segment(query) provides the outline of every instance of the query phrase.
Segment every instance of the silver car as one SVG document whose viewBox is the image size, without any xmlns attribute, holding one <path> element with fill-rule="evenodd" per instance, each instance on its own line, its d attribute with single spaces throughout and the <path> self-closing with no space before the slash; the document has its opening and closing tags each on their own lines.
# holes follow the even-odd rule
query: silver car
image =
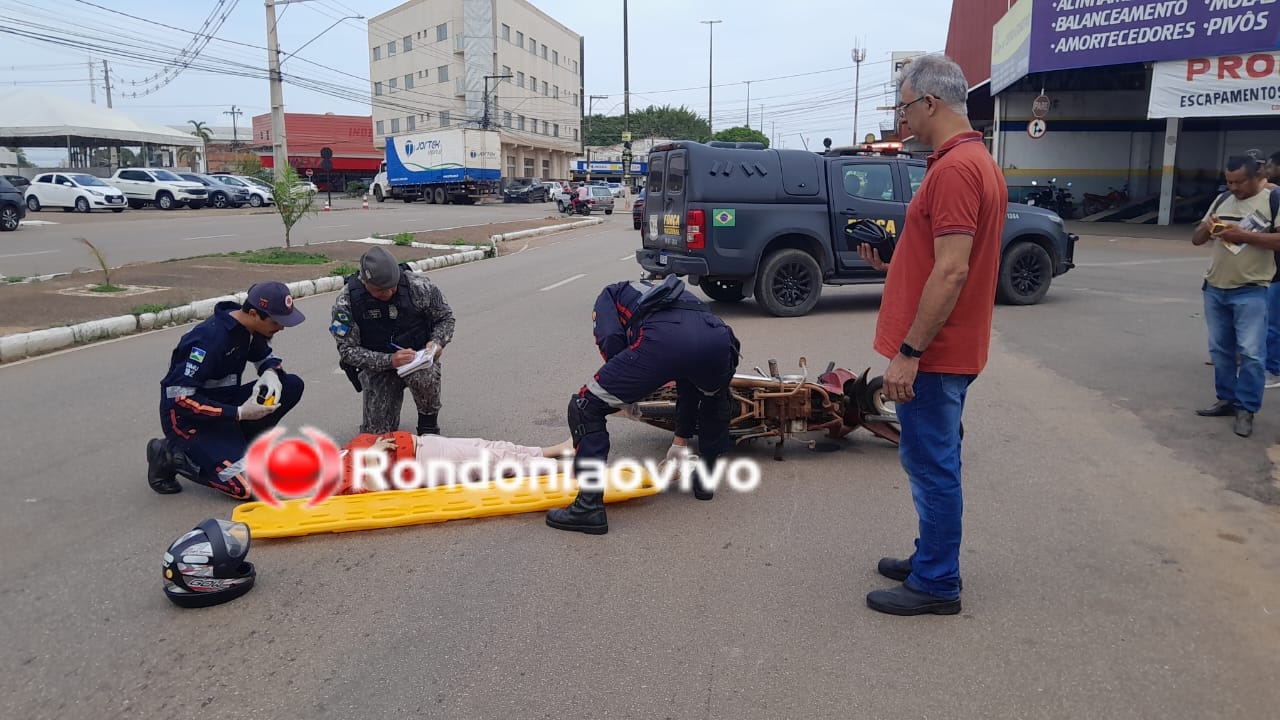
<svg viewBox="0 0 1280 720">
<path fill-rule="evenodd" d="M 608 186 L 590 185 L 592 212 L 603 209 L 606 215 L 611 215 L 614 210 L 614 198 L 611 190 Z"/>
</svg>

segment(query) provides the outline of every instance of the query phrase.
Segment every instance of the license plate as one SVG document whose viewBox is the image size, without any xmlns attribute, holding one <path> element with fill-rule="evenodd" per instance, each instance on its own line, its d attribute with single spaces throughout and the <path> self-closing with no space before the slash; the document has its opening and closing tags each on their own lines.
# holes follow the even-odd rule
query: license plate
<svg viewBox="0 0 1280 720">
<path fill-rule="evenodd" d="M 658 259 L 658 264 L 663 266 L 667 265 L 668 257 L 667 253 L 661 252 Z"/>
</svg>

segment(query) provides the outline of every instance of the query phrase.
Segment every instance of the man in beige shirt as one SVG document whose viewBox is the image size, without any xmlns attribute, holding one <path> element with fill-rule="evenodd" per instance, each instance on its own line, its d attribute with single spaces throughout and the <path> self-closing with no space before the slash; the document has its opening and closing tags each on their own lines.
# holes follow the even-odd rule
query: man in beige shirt
<svg viewBox="0 0 1280 720">
<path fill-rule="evenodd" d="M 1277 270 L 1274 251 L 1280 250 L 1280 233 L 1276 232 L 1276 219 L 1271 194 L 1264 186 L 1260 163 L 1251 157 L 1231 157 L 1226 166 L 1227 193 L 1215 200 L 1193 235 L 1192 242 L 1198 246 L 1213 241 L 1213 261 L 1202 286 L 1210 352 L 1215 370 L 1216 401 L 1212 406 L 1196 411 L 1199 416 L 1235 416 L 1234 432 L 1244 438 L 1252 434 L 1254 414 L 1260 409 L 1265 382 L 1264 367 L 1266 348 L 1268 289 Z"/>
</svg>

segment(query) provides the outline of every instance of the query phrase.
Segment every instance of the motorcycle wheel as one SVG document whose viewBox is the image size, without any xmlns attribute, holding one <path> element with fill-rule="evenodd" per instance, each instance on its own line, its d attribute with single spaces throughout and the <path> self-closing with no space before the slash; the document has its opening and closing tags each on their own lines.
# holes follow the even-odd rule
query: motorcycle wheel
<svg viewBox="0 0 1280 720">
<path fill-rule="evenodd" d="M 896 404 L 886 398 L 883 391 L 883 376 L 878 376 L 869 380 L 858 402 L 867 414 L 872 414 L 892 418 L 895 423 L 897 418 Z"/>
</svg>

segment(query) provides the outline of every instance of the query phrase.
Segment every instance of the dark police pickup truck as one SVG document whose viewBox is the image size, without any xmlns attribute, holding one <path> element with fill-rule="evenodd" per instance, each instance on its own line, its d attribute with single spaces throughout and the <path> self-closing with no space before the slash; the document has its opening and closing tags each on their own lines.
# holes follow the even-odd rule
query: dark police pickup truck
<svg viewBox="0 0 1280 720">
<path fill-rule="evenodd" d="M 772 150 L 755 143 L 677 141 L 653 147 L 649 159 L 641 249 L 635 254 L 640 265 L 653 276 L 685 275 L 715 301 L 735 302 L 752 295 L 771 315 L 802 316 L 815 306 L 823 285 L 882 284 L 885 276 L 862 261 L 843 228 L 855 219 L 873 220 L 896 237 L 904 223 L 907 204 L 924 179 L 926 162 L 906 154 L 884 154 L 858 149 L 834 149 L 822 154 L 799 150 Z M 1004 234 L 997 299 L 1008 304 L 1028 305 L 1039 302 L 1047 292 L 1052 278 L 1071 270 L 1076 236 L 1067 233 L 1059 215 L 1042 208 L 1010 203 Z"/>
</svg>

